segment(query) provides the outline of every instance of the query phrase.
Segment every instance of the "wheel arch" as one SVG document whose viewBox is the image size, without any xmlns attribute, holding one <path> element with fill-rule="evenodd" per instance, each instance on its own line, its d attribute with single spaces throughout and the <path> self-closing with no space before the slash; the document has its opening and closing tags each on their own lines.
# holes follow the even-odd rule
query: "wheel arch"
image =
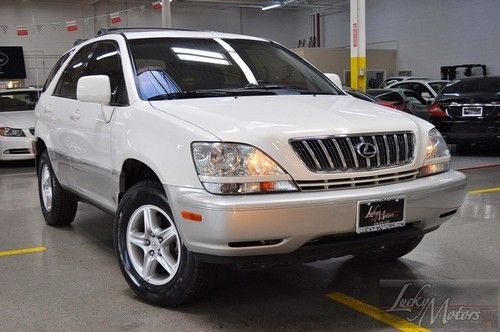
<svg viewBox="0 0 500 332">
<path fill-rule="evenodd" d="M 147 164 L 135 158 L 127 158 L 122 164 L 121 170 L 119 178 L 119 190 L 118 201 L 120 201 L 126 191 L 130 189 L 134 185 L 140 182 L 148 180 L 156 182 L 162 184 L 160 177 L 156 171 L 151 167 Z"/>
</svg>

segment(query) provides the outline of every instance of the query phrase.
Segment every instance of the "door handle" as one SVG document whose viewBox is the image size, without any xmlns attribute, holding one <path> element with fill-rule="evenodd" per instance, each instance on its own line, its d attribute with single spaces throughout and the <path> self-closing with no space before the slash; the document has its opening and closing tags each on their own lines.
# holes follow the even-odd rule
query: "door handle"
<svg viewBox="0 0 500 332">
<path fill-rule="evenodd" d="M 81 118 L 81 114 L 78 112 L 73 112 L 75 113 L 71 113 L 70 117 L 72 120 L 76 120 L 75 121 L 80 119 Z"/>
</svg>

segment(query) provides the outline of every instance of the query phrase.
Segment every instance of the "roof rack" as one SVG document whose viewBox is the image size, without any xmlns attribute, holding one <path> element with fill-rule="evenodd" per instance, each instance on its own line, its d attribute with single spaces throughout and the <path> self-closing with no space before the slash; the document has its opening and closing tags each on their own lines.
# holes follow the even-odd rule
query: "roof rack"
<svg viewBox="0 0 500 332">
<path fill-rule="evenodd" d="M 116 28 L 104 27 L 106 28 L 101 28 L 96 34 L 96 36 L 99 36 L 107 34 L 115 33 L 119 33 L 129 31 L 152 31 L 156 30 L 177 31 L 196 31 L 198 30 L 179 28 L 174 28 L 152 27 L 134 27 L 120 28 Z"/>
</svg>

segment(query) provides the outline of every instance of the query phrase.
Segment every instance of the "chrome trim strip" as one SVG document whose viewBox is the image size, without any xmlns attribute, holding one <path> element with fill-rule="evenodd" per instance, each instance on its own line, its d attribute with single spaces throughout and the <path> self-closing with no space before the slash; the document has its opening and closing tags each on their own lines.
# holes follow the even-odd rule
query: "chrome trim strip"
<svg viewBox="0 0 500 332">
<path fill-rule="evenodd" d="M 383 139 L 385 144 L 386 154 L 386 159 L 387 157 L 386 163 L 387 161 L 387 166 L 391 165 L 390 151 L 388 142 L 387 137 L 386 135 L 383 135 Z"/>
<path fill-rule="evenodd" d="M 394 137 L 395 149 L 396 160 L 396 164 L 399 164 L 400 157 L 399 140 L 397 134 L 394 134 L 393 137 Z"/>
<path fill-rule="evenodd" d="M 309 153 L 313 159 L 316 165 L 316 167 L 319 171 L 321 168 L 321 166 L 316 156 L 313 151 L 309 145 L 308 141 L 303 141 L 302 143 Z"/>
<path fill-rule="evenodd" d="M 332 138 L 332 141 L 335 147 L 336 148 L 339 155 L 344 169 L 347 169 L 347 165 L 342 151 L 338 143 L 335 138 Z"/>
<path fill-rule="evenodd" d="M 358 157 L 353 145 L 351 141 L 350 137 L 346 137 L 346 140 L 348 144 L 351 151 L 352 155 L 355 165 L 356 168 L 360 168 L 359 167 Z"/>
<path fill-rule="evenodd" d="M 335 167 L 330 155 L 327 150 L 322 141 L 320 140 L 318 140 L 318 144 L 319 144 L 322 150 L 326 156 L 327 159 L 330 165 L 331 170 L 332 169 L 335 169 Z"/>
<path fill-rule="evenodd" d="M 405 146 L 405 159 L 408 160 L 409 158 L 409 148 L 408 137 L 406 133 L 404 134 L 403 134 Z"/>
<path fill-rule="evenodd" d="M 374 143 L 377 148 L 377 155 L 376 153 L 377 161 L 377 167 L 380 167 L 381 165 L 380 155 L 379 151 L 380 153 L 379 145 L 377 141 L 375 136 L 371 136 L 371 137 L 373 141 L 373 145 Z"/>
</svg>

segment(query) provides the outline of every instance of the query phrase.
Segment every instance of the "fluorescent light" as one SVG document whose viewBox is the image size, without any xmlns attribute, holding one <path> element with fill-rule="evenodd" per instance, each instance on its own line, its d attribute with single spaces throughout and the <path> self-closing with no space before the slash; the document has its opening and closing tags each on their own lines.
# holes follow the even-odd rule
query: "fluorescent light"
<svg viewBox="0 0 500 332">
<path fill-rule="evenodd" d="M 279 7 L 283 6 L 282 5 L 281 3 L 277 3 L 275 4 L 274 4 L 267 6 L 261 8 L 263 11 Z"/>
<path fill-rule="evenodd" d="M 186 61 L 190 61 L 208 63 L 213 64 L 226 65 L 230 65 L 230 63 L 226 60 L 200 56 L 195 55 L 183 54 L 178 54 L 179 59 Z"/>
<path fill-rule="evenodd" d="M 178 47 L 171 47 L 171 49 L 174 53 L 179 54 L 185 54 L 198 55 L 200 56 L 213 58 L 220 59 L 225 59 L 225 58 L 222 54 L 217 52 L 207 51 L 195 49 L 186 48 Z"/>
</svg>

